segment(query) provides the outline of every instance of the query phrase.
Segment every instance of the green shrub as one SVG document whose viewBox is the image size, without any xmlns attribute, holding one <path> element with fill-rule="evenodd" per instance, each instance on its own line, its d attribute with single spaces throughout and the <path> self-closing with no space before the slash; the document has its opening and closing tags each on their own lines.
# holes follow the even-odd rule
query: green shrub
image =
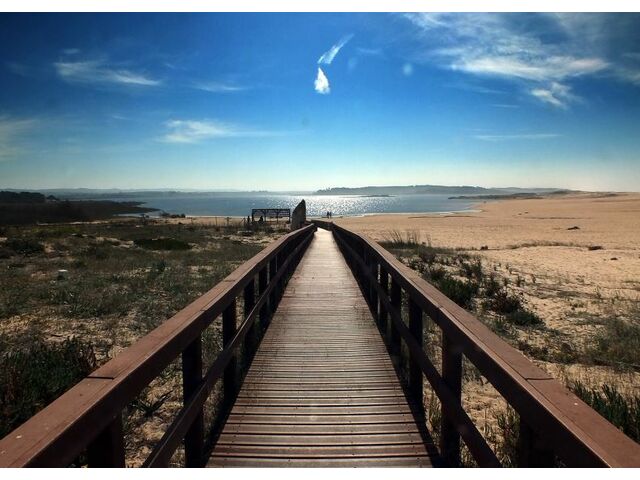
<svg viewBox="0 0 640 480">
<path fill-rule="evenodd" d="M 5 246 L 9 249 L 14 251 L 15 253 L 25 255 L 31 255 L 44 252 L 44 246 L 39 242 L 35 240 L 27 238 L 12 238 L 5 241 Z"/>
<path fill-rule="evenodd" d="M 449 276 L 445 276 L 441 280 L 437 282 L 437 288 L 449 298 L 459 305 L 465 308 L 471 308 L 474 295 L 477 294 L 479 287 L 477 283 L 470 281 L 462 281 Z"/>
<path fill-rule="evenodd" d="M 534 313 L 524 309 L 520 309 L 506 314 L 506 319 L 509 323 L 514 324 L 520 326 L 537 326 L 543 324 L 543 320 Z"/>
<path fill-rule="evenodd" d="M 478 281 L 482 281 L 483 277 L 483 272 L 481 262 L 478 258 L 475 262 L 469 262 L 461 261 L 460 265 L 461 267 L 461 271 L 462 275 L 470 279 L 474 278 Z"/>
<path fill-rule="evenodd" d="M 447 274 L 445 269 L 442 267 L 436 266 L 432 266 L 428 271 L 427 275 L 430 280 L 434 282 L 438 282 L 442 280 Z"/>
<path fill-rule="evenodd" d="M 594 362 L 598 364 L 619 366 L 627 368 L 640 369 L 640 320 L 626 321 L 618 318 L 614 318 L 604 324 L 604 328 L 597 333 L 593 345 L 587 348 L 587 354 Z"/>
<path fill-rule="evenodd" d="M 8 349 L 0 357 L 0 437 L 4 436 L 21 424 L 59 396 L 96 368 L 95 354 L 92 347 L 78 339 L 72 338 L 59 343 L 47 343 L 39 339 L 28 346 Z"/>
<path fill-rule="evenodd" d="M 626 395 L 622 393 L 614 386 L 608 385 L 604 385 L 597 387 L 588 386 L 579 381 L 571 381 L 568 386 L 574 393 L 601 415 L 635 441 L 640 443 L 640 395 L 636 394 L 630 394 Z"/>
<path fill-rule="evenodd" d="M 486 304 L 488 308 L 499 314 L 507 315 L 522 309 L 522 304 L 520 298 L 510 294 L 504 289 L 499 289 L 491 298 L 487 300 Z"/>
<path fill-rule="evenodd" d="M 430 266 L 436 262 L 437 256 L 435 249 L 429 246 L 424 246 L 424 245 L 419 248 L 418 253 L 419 258 L 425 263 Z"/>
<path fill-rule="evenodd" d="M 172 238 L 159 238 L 155 239 L 138 239 L 134 240 L 134 244 L 139 247 L 146 249 L 153 250 L 188 250 L 192 248 L 190 244 L 184 241 Z"/>
<path fill-rule="evenodd" d="M 486 278 L 484 283 L 485 293 L 486 297 L 493 297 L 500 292 L 501 288 L 500 283 L 494 278 L 496 277 L 492 274 Z"/>
<path fill-rule="evenodd" d="M 391 248 L 415 248 L 420 246 L 420 231 L 408 231 L 404 232 L 395 230 L 386 233 L 386 237 L 384 241 L 380 242 L 383 246 Z"/>
</svg>

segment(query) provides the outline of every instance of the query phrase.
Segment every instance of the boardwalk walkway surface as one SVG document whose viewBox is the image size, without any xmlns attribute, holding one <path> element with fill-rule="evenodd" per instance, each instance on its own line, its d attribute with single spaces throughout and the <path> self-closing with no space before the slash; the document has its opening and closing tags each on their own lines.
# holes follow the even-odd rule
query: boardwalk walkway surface
<svg viewBox="0 0 640 480">
<path fill-rule="evenodd" d="M 426 467 L 432 464 L 425 432 L 420 432 L 384 344 L 359 288 L 330 232 L 318 230 L 289 284 L 259 347 L 229 417 L 208 463 L 209 467 L 277 467 L 286 466 L 309 467 L 403 466 Z"/>
</svg>

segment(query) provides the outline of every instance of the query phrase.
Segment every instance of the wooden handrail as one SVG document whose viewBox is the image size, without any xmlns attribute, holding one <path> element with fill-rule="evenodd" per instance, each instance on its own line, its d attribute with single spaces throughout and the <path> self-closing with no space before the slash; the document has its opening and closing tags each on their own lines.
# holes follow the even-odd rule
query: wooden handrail
<svg viewBox="0 0 640 480">
<path fill-rule="evenodd" d="M 47 466 L 67 466 L 87 450 L 90 466 L 124 466 L 121 412 L 153 379 L 182 354 L 184 371 L 187 364 L 191 370 L 202 364 L 200 342 L 202 332 L 220 315 L 232 317 L 227 327 L 234 330 L 223 332 L 223 336 L 230 338 L 204 377 L 197 371 L 194 378 L 184 379 L 184 406 L 147 461 L 147 466 L 165 465 L 181 441 L 185 439 L 185 454 L 187 466 L 202 466 L 204 450 L 201 425 L 203 404 L 215 383 L 223 374 L 235 375 L 235 354 L 259 316 L 261 325 L 266 325 L 268 313 L 273 311 L 286 283 L 313 236 L 315 225 L 310 225 L 281 237 L 234 271 L 216 286 L 94 372 L 0 441 L 0 467 Z M 246 311 L 240 329 L 235 328 L 236 298 L 252 290 L 257 276 L 259 280 L 258 297 L 250 311 Z"/>
<path fill-rule="evenodd" d="M 640 466 L 640 446 L 625 435 L 553 378 L 492 332 L 474 316 L 460 307 L 370 238 L 322 220 L 316 225 L 332 230 L 339 246 L 357 278 L 383 333 L 390 327 L 392 334 L 387 340 L 392 351 L 395 334 L 405 343 L 414 369 L 419 368 L 420 373 L 410 372 L 410 379 L 426 377 L 441 402 L 443 415 L 441 438 L 441 454 L 451 464 L 459 464 L 461 437 L 480 466 L 496 466 L 497 459 L 464 411 L 460 400 L 461 364 L 463 355 L 480 371 L 520 416 L 519 462 L 521 466 L 553 466 L 556 456 L 569 466 L 592 467 L 596 466 L 623 467 Z M 441 328 L 443 339 L 443 364 L 440 375 L 422 348 L 422 315 L 423 311 Z M 393 289 L 404 291 L 409 299 L 410 324 L 407 328 L 398 303 L 393 301 Z M 422 403 L 422 384 L 410 386 Z"/>
</svg>

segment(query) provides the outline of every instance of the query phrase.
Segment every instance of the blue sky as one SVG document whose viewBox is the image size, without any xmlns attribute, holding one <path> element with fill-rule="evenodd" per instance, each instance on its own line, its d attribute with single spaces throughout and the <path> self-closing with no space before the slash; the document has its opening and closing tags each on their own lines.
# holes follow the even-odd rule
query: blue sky
<svg viewBox="0 0 640 480">
<path fill-rule="evenodd" d="M 160 188 L 305 190 L 335 186 L 422 184 L 543 187 L 640 191 L 640 15 L 628 14 L 129 14 L 5 14 L 0 16 L 0 188 Z"/>
</svg>

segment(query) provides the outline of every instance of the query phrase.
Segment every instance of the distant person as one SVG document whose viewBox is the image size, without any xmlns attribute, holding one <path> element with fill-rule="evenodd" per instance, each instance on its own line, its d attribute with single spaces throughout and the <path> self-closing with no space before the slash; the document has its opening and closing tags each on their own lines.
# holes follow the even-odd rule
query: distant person
<svg viewBox="0 0 640 480">
<path fill-rule="evenodd" d="M 264 223 L 264 217 L 261 215 L 259 219 L 259 223 L 261 224 Z"/>
</svg>

